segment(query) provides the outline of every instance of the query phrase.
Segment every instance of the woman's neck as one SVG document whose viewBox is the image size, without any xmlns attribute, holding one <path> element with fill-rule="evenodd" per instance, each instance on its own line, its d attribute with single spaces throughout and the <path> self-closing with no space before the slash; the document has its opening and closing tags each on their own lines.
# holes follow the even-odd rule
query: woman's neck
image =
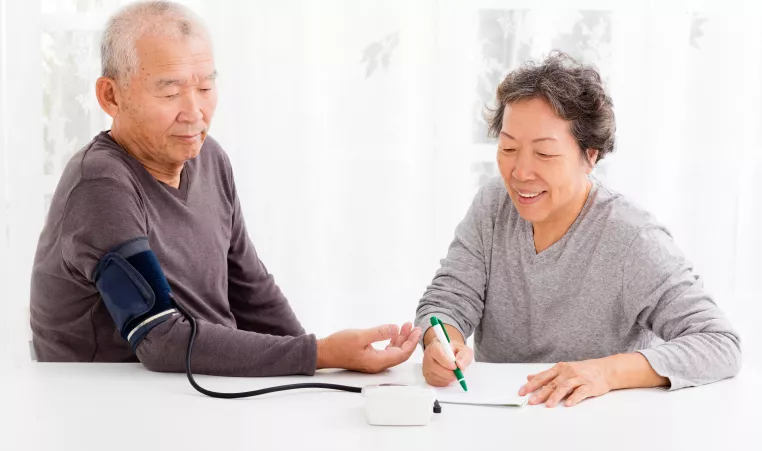
<svg viewBox="0 0 762 451">
<path fill-rule="evenodd" d="M 566 234 L 581 212 L 585 204 L 592 187 L 592 182 L 588 179 L 585 187 L 573 201 L 568 204 L 566 208 L 558 212 L 551 218 L 546 221 L 533 223 L 533 233 L 535 249 L 538 254 L 558 241 Z"/>
</svg>

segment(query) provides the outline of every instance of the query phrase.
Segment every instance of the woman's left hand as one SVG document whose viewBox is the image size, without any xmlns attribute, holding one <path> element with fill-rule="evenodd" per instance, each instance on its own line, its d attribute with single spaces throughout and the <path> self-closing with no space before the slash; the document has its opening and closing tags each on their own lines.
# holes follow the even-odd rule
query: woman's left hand
<svg viewBox="0 0 762 451">
<path fill-rule="evenodd" d="M 532 405 L 545 403 L 547 407 L 554 407 L 566 398 L 565 406 L 569 407 L 575 405 L 586 398 L 599 396 L 608 393 L 612 388 L 609 375 L 610 371 L 609 363 L 604 359 L 596 359 L 569 363 L 565 362 L 559 363 L 548 370 L 527 377 L 528 381 L 519 391 L 520 397 L 535 392 L 528 402 Z"/>
</svg>

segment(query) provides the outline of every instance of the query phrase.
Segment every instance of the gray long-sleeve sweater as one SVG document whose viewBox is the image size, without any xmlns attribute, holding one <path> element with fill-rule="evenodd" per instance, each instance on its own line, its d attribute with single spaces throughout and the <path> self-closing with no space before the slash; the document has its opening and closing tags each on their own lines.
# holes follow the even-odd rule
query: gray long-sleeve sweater
<svg viewBox="0 0 762 451">
<path fill-rule="evenodd" d="M 316 366 L 316 336 L 306 334 L 287 301 L 259 258 L 248 236 L 228 159 L 217 142 L 208 136 L 197 158 L 185 162 L 179 189 L 160 183 L 104 131 L 71 159 L 59 181 L 37 249 L 31 284 L 31 323 L 36 353 L 40 361 L 140 361 L 150 370 L 184 372 L 185 353 L 190 332 L 189 323 L 179 314 L 153 328 L 139 344 L 135 353 L 120 335 L 93 281 L 93 273 L 100 258 L 116 246 L 136 237 L 147 236 L 175 296 L 197 320 L 198 326 L 192 364 L 193 372 L 231 376 L 264 376 L 294 374 L 313 374 Z"/>
<path fill-rule="evenodd" d="M 640 351 L 659 375 L 669 378 L 672 389 L 708 383 L 736 375 L 741 365 L 740 337 L 702 286 L 702 282 L 673 241 L 669 232 L 646 212 L 592 178 L 593 186 L 580 215 L 561 239 L 539 254 L 535 252 L 532 225 L 518 215 L 501 178 L 491 181 L 478 192 L 466 216 L 458 226 L 446 257 L 418 306 L 416 324 L 427 330 L 431 315 L 458 329 L 466 338 L 475 332 L 475 359 L 487 362 L 552 362 L 592 359 L 620 353 Z"/>
</svg>

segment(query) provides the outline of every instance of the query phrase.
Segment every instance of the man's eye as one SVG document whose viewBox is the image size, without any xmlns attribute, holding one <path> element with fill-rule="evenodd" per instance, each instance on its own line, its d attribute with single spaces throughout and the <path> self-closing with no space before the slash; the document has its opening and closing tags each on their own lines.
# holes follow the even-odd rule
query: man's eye
<svg viewBox="0 0 762 451">
<path fill-rule="evenodd" d="M 516 151 L 516 149 L 512 148 L 502 148 L 501 150 L 506 153 L 512 153 Z"/>
</svg>

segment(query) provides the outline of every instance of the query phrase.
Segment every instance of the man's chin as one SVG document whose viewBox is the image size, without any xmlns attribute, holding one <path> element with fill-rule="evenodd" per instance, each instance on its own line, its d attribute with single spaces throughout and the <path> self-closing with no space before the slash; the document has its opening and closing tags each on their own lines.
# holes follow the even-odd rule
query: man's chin
<svg viewBox="0 0 762 451">
<path fill-rule="evenodd" d="M 194 159 L 199 155 L 203 142 L 202 140 L 200 143 L 189 144 L 179 145 L 174 146 L 173 154 L 178 156 L 180 160 L 186 161 Z"/>
</svg>

